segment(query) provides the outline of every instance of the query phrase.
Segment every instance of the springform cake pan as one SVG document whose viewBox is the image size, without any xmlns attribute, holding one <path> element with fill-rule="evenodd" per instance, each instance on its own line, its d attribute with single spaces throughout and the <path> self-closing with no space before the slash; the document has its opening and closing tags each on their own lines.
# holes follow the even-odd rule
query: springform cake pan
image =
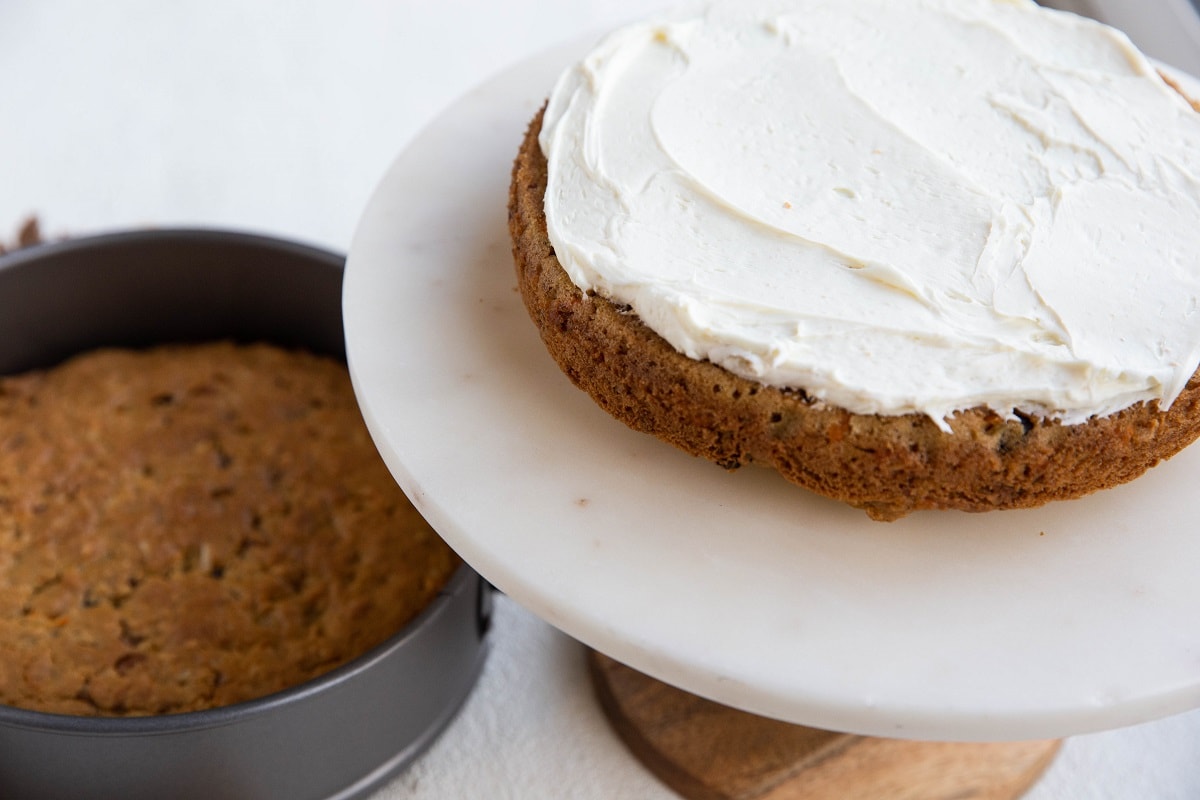
<svg viewBox="0 0 1200 800">
<path fill-rule="evenodd" d="M 487 652 L 491 589 L 464 564 L 434 601 L 401 631 L 365 655 L 310 681 L 261 699 L 204 711 L 134 718 L 64 716 L 0 706 L 0 798 L 124 798 L 287 798 L 359 798 L 370 793 L 416 758 L 452 720 L 476 681 Z M 52 365 L 76 353 L 102 346 L 140 347 L 163 343 L 218 340 L 263 341 L 345 359 L 341 306 L 342 256 L 292 242 L 243 233 L 205 230 L 151 230 L 104 235 L 30 247 L 0 257 L 0 376 Z"/>
</svg>

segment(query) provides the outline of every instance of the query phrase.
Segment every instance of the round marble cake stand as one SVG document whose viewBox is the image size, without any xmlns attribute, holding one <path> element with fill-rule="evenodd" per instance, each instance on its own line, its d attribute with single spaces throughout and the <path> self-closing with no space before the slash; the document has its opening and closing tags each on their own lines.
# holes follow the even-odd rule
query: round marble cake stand
<svg viewBox="0 0 1200 800">
<path fill-rule="evenodd" d="M 451 105 L 393 164 L 364 213 L 349 256 L 343 299 L 350 369 L 367 424 L 397 481 L 448 542 L 497 587 L 567 634 L 656 680 L 752 714 L 825 729 L 890 738 L 980 742 L 1050 738 L 1129 725 L 1200 706 L 1200 539 L 1190 502 L 1200 477 L 1200 447 L 1190 449 L 1128 486 L 1037 510 L 986 514 L 919 513 L 891 524 L 870 522 L 862 513 L 795 488 L 765 469 L 726 472 L 616 423 L 567 381 L 545 352 L 517 294 L 505 219 L 509 169 L 523 131 L 577 47 L 548 52 L 507 70 Z"/>
</svg>

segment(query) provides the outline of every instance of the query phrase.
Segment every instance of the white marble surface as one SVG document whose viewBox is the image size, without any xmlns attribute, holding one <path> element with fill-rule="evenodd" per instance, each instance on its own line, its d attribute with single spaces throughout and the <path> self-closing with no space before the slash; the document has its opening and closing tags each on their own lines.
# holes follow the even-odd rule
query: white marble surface
<svg viewBox="0 0 1200 800">
<path fill-rule="evenodd" d="M 537 54 L 471 90 L 421 133 L 391 168 L 367 208 L 350 250 L 343 296 L 349 365 L 364 416 L 392 473 L 442 535 L 485 576 L 523 605 L 585 643 L 673 685 L 739 708 L 806 725 L 870 735 L 945 740 L 1048 739 L 1117 727 L 1200 707 L 1200 632 L 1192 622 L 1200 616 L 1200 540 L 1193 535 L 1189 494 L 1200 474 L 1200 448 L 1188 451 L 1131 484 L 1068 503 L 998 514 L 924 513 L 882 526 L 848 507 L 794 488 L 766 469 L 725 472 L 617 423 L 568 382 L 548 357 L 516 296 L 503 198 L 510 180 L 512 149 L 500 133 L 523 129 L 542 101 L 543 89 L 580 51 L 570 46 Z"/>
<path fill-rule="evenodd" d="M 0 231 L 27 213 L 39 213 L 50 232 L 81 233 L 144 225 L 193 224 L 251 229 L 345 250 L 374 185 L 406 142 L 456 97 L 508 64 L 550 45 L 642 12 L 644 3 L 622 0 L 559 3 L 405 0 L 345 3 L 219 0 L 1 0 L 0 10 L 0 183 Z M 668 798 L 672 796 L 625 756 L 593 705 L 578 646 L 506 598 L 498 606 L 495 651 L 479 685 L 457 722 L 424 758 L 377 795 L 380 799 L 469 797 Z M 1073 738 L 1030 798 L 1200 798 L 1200 773 L 1195 767 L 1200 738 L 1200 716 L 1195 712 L 1136 727 Z"/>
</svg>

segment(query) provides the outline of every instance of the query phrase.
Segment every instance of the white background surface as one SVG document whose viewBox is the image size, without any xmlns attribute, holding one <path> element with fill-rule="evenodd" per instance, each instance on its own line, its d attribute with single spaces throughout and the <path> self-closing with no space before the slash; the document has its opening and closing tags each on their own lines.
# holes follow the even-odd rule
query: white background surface
<svg viewBox="0 0 1200 800">
<path fill-rule="evenodd" d="M 111 0 L 0 0 L 0 231 L 37 212 L 48 232 L 78 234 L 145 225 L 208 225 L 266 232 L 344 250 L 374 185 L 406 142 L 444 106 L 500 68 L 543 48 L 642 13 L 646 5 L 628 0 L 547 3 L 450 0 L 321 3 L 274 0 Z M 378 798 L 668 798 L 672 796 L 623 753 L 593 703 L 579 647 L 504 598 L 500 598 L 493 656 L 463 715 L 424 758 L 380 793 Z M 1134 728 L 1072 739 L 1030 798 L 1200 798 L 1200 715 L 1194 713 Z"/>
</svg>

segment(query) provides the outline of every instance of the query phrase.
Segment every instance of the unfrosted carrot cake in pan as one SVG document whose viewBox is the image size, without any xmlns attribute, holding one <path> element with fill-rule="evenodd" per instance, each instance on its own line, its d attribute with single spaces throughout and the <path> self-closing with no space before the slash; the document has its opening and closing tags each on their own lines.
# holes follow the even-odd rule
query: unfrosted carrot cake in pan
<svg viewBox="0 0 1200 800">
<path fill-rule="evenodd" d="M 395 634 L 436 596 L 460 562 L 411 505 L 386 470 L 362 421 L 343 363 L 270 345 L 212 343 L 137 350 L 97 349 L 50 369 L 0 378 L 0 653 L 0 705 L 72 715 L 152 715 L 200 710 L 256 698 L 300 684 L 363 654 Z"/>
</svg>

